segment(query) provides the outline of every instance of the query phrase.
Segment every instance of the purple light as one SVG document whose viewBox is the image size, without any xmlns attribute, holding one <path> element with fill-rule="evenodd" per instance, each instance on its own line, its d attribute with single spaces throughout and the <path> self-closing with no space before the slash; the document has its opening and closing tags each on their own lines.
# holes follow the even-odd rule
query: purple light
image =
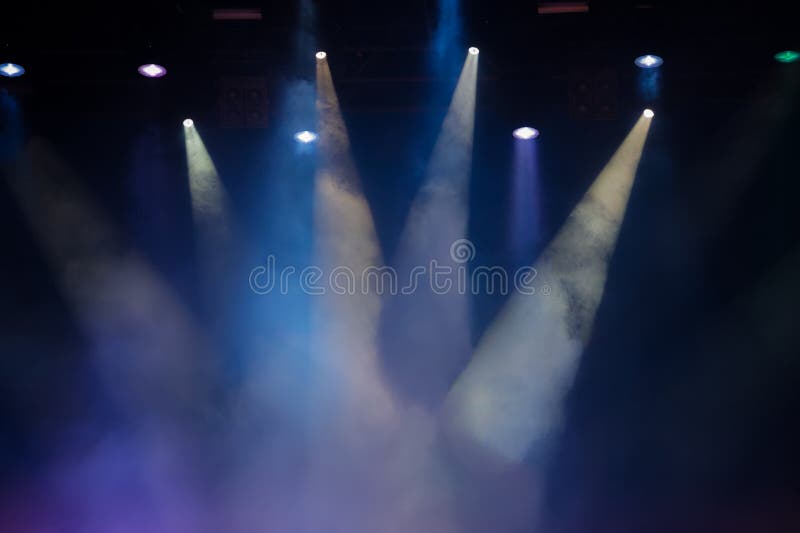
<svg viewBox="0 0 800 533">
<path fill-rule="evenodd" d="M 513 143 L 512 190 L 510 206 L 509 246 L 513 256 L 513 260 L 519 264 L 529 264 L 532 258 L 532 254 L 541 236 L 542 222 L 540 180 L 538 156 L 538 143 L 533 141 L 536 137 L 530 135 L 537 130 L 531 128 L 521 128 L 515 131 L 515 140 Z M 521 129 L 522 137 L 516 134 Z"/>
<path fill-rule="evenodd" d="M 163 77 L 167 72 L 166 68 L 160 65 L 154 64 L 148 64 L 142 65 L 138 68 L 138 72 L 143 76 L 150 78 L 156 78 Z"/>
</svg>

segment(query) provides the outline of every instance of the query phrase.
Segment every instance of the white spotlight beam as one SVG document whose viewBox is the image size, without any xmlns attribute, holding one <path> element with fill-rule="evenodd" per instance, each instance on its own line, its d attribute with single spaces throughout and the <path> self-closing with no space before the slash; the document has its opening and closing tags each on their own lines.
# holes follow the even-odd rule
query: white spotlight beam
<svg viewBox="0 0 800 533">
<path fill-rule="evenodd" d="M 450 246 L 454 240 L 465 237 L 468 214 L 468 197 L 472 160 L 478 57 L 470 55 L 466 60 L 429 163 L 426 180 L 413 203 L 403 231 L 400 256 L 411 256 L 415 259 L 431 259 L 439 255 L 443 260 L 449 257 Z"/>
<path fill-rule="evenodd" d="M 376 489 L 382 482 L 374 467 L 385 462 L 381 444 L 396 422 L 396 407 L 383 379 L 377 355 L 377 330 L 381 307 L 380 296 L 363 283 L 362 272 L 371 267 L 380 267 L 382 259 L 370 209 L 361 189 L 360 182 L 350 151 L 350 143 L 327 62 L 317 61 L 318 166 L 315 178 L 314 209 L 314 265 L 322 272 L 318 285 L 324 288 L 324 293 L 311 296 L 310 385 L 310 402 L 309 431 L 312 436 L 306 495 L 308 522 L 305 527 L 308 531 L 327 529 L 353 531 L 377 514 L 374 508 Z M 355 501 L 371 501 L 370 509 L 358 512 L 352 507 Z M 334 283 L 345 289 L 342 294 L 332 291 Z M 349 491 L 340 491 L 344 483 Z"/>
<path fill-rule="evenodd" d="M 317 62 L 317 107 L 319 123 L 319 164 L 315 178 L 315 264 L 324 272 L 320 283 L 326 293 L 314 298 L 313 337 L 314 370 L 317 381 L 315 388 L 322 398 L 325 409 L 338 405 L 343 415 L 337 422 L 345 424 L 372 424 L 391 416 L 393 405 L 382 378 L 377 357 L 376 335 L 380 308 L 380 299 L 373 287 L 363 283 L 363 273 L 372 267 L 380 267 L 383 262 L 370 208 L 362 191 L 357 171 L 351 155 L 349 138 L 327 62 Z M 346 294 L 337 294 L 336 286 L 346 287 Z"/>
<path fill-rule="evenodd" d="M 468 54 L 426 171 L 426 178 L 410 209 L 394 261 L 400 281 L 412 279 L 412 269 L 431 265 L 434 260 L 441 268 L 464 269 L 466 265 L 455 261 L 451 254 L 451 246 L 466 236 L 469 204 L 469 188 L 472 160 L 477 78 L 479 55 Z M 441 402 L 458 368 L 470 354 L 469 297 L 454 284 L 446 293 L 434 291 L 430 281 L 425 278 L 411 295 L 402 295 L 389 299 L 384 318 L 382 343 L 387 359 L 393 367 L 393 373 L 410 395 L 418 401 Z M 398 329 L 397 323 L 406 323 L 406 328 Z"/>
<path fill-rule="evenodd" d="M 91 341 L 94 355 L 111 391 L 124 409 L 145 427 L 157 426 L 176 430 L 195 413 L 198 421 L 204 418 L 214 374 L 208 344 L 172 291 L 137 253 L 126 246 L 108 220 L 49 145 L 35 138 L 29 143 L 23 164 L 14 172 L 10 181 L 14 192 L 34 230 L 49 261 L 61 290 L 74 311 L 81 327 Z"/>
<path fill-rule="evenodd" d="M 452 389 L 447 400 L 448 422 L 455 435 L 478 443 L 506 461 L 520 461 L 531 448 L 544 449 L 549 442 L 548 438 L 559 425 L 564 397 L 572 383 L 582 349 L 590 334 L 595 313 L 603 295 L 608 263 L 613 252 L 650 123 L 649 119 L 642 116 L 534 266 L 538 274 L 535 279 L 536 294 L 514 294 L 479 342 L 472 360 Z"/>
<path fill-rule="evenodd" d="M 114 404 L 128 423 L 124 429 L 105 436 L 99 450 L 84 450 L 75 468 L 91 468 L 106 464 L 108 450 L 124 451 L 139 467 L 137 477 L 143 491 L 159 501 L 171 501 L 158 520 L 180 529 L 197 527 L 186 515 L 202 506 L 196 486 L 188 482 L 207 455 L 197 440 L 198 431 L 210 431 L 208 413 L 214 411 L 210 402 L 214 388 L 215 357 L 203 335 L 172 291 L 142 257 L 124 243 L 97 205 L 67 169 L 67 164 L 45 143 L 35 139 L 28 146 L 24 162 L 11 177 L 12 188 L 48 260 L 58 287 L 86 338 L 92 361 Z M 97 501 L 77 497 L 75 503 L 91 510 Z M 83 488 L 80 480 L 75 479 L 75 488 Z"/>
<path fill-rule="evenodd" d="M 193 124 L 184 124 L 184 135 L 193 218 L 197 235 L 198 256 L 208 298 L 214 306 L 220 305 L 229 295 L 228 287 L 229 277 L 232 273 L 228 271 L 233 264 L 238 249 L 235 240 L 236 231 L 229 197 L 210 156 L 197 129 Z"/>
</svg>

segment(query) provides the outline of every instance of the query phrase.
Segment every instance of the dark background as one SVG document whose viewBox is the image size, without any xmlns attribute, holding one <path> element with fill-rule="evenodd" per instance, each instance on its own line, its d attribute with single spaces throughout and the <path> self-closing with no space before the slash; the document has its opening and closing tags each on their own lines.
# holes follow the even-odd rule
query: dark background
<svg viewBox="0 0 800 533">
<path fill-rule="evenodd" d="M 592 2 L 588 15 L 538 16 L 535 1 L 464 2 L 462 42 L 481 47 L 470 225 L 480 264 L 512 264 L 506 243 L 513 128 L 528 123 L 539 128 L 543 223 L 540 245 L 546 245 L 647 104 L 656 111 L 591 341 L 569 401 L 568 422 L 549 470 L 551 490 L 545 508 L 555 529 L 569 531 L 795 531 L 800 530 L 798 336 L 794 320 L 800 288 L 798 234 L 798 66 L 775 63 L 774 52 L 800 48 L 793 18 L 780 3 Z M 280 153 L 294 153 L 285 83 L 313 81 L 313 58 L 305 63 L 290 54 L 300 19 L 294 2 L 263 6 L 264 21 L 214 23 L 209 11 L 226 3 L 124 2 L 82 6 L 27 2 L 0 20 L 0 57 L 26 66 L 26 76 L 0 83 L 20 104 L 25 135 L 48 138 L 113 219 L 199 316 L 208 316 L 199 293 L 180 119 L 192 115 L 229 191 L 254 258 L 285 248 L 305 260 L 310 252 L 312 166 L 304 154 L 274 164 Z M 420 180 L 456 78 L 430 68 L 430 42 L 437 23 L 436 1 L 318 3 L 317 47 L 327 50 L 358 166 L 386 256 L 391 258 Z M 43 469 L 58 455 L 59 436 L 88 413 L 114 421 L 86 361 L 85 343 L 12 194 L 0 188 L 1 279 L 0 394 L 0 495 Z M 269 125 L 263 129 L 219 128 L 217 105 L 221 79 L 237 75 L 266 75 L 269 89 Z M 599 68 L 611 72 L 617 86 L 604 119 L 583 116 L 569 104 L 571 81 Z M 651 51 L 663 57 L 660 98 L 645 102 L 639 92 L 634 57 Z M 479 336 L 503 302 L 485 295 L 474 302 L 474 332 Z M 160 81 L 140 78 L 135 67 L 147 60 L 166 65 L 170 73 Z M 235 357 L 244 357 L 233 333 L 219 341 Z M 249 318 L 265 331 L 279 327 L 262 316 Z"/>
</svg>

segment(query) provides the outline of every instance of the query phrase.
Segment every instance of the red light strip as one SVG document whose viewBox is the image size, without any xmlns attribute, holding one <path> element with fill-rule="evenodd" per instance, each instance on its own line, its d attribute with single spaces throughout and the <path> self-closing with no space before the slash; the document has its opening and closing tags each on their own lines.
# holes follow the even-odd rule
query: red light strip
<svg viewBox="0 0 800 533">
<path fill-rule="evenodd" d="M 576 13 L 585 13 L 589 11 L 589 7 L 588 2 L 540 2 L 538 6 L 538 14 L 553 14 Z"/>
</svg>

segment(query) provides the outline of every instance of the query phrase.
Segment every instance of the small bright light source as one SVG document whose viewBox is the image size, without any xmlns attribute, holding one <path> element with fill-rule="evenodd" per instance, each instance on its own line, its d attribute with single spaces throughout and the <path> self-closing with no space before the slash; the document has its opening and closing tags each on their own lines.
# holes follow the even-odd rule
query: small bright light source
<svg viewBox="0 0 800 533">
<path fill-rule="evenodd" d="M 183 121 L 183 126 L 186 128 L 190 128 L 194 126 L 194 123 L 192 119 L 188 118 Z"/>
<path fill-rule="evenodd" d="M 539 135 L 539 131 L 533 128 L 525 126 L 527 127 L 521 127 L 513 131 L 513 136 L 518 139 L 523 140 L 531 140 L 537 138 Z"/>
<path fill-rule="evenodd" d="M 319 60 L 322 60 L 326 58 L 327 56 L 326 52 L 322 51 L 318 51 L 316 54 L 316 58 Z"/>
<path fill-rule="evenodd" d="M 7 77 L 17 77 L 22 75 L 25 73 L 25 69 L 19 65 L 12 63 L 3 63 L 0 67 L 0 75 Z"/>
<path fill-rule="evenodd" d="M 470 47 L 468 50 L 469 54 L 474 55 L 478 55 L 479 53 L 479 49 L 476 47 Z"/>
<path fill-rule="evenodd" d="M 778 53 L 774 55 L 775 60 L 782 63 L 792 63 L 798 61 L 800 58 L 800 52 L 791 50 L 787 50 Z"/>
<path fill-rule="evenodd" d="M 154 64 L 148 64 L 142 65 L 138 68 L 138 72 L 143 76 L 150 78 L 158 78 L 164 76 L 167 72 L 166 68 L 160 65 Z"/>
<path fill-rule="evenodd" d="M 294 135 L 295 140 L 301 143 L 306 144 L 316 141 L 318 137 L 317 134 L 306 130 L 299 132 Z"/>
<path fill-rule="evenodd" d="M 644 117 L 649 118 L 653 118 L 654 116 L 654 111 L 650 109 L 645 109 L 643 113 Z"/>
<path fill-rule="evenodd" d="M 663 59 L 658 56 L 649 54 L 636 58 L 635 63 L 638 67 L 645 69 L 656 68 L 663 64 Z"/>
</svg>

